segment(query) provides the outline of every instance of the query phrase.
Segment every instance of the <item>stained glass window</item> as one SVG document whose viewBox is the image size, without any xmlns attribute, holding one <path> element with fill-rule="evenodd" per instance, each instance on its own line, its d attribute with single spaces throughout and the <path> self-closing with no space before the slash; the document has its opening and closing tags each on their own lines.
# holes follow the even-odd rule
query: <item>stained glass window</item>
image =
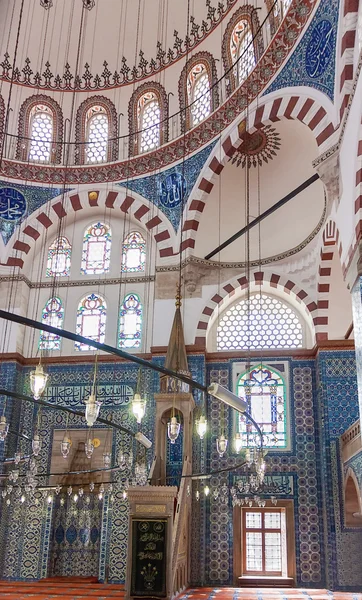
<svg viewBox="0 0 362 600">
<path fill-rule="evenodd" d="M 64 315 L 64 310 L 62 302 L 59 297 L 52 297 L 47 302 L 42 312 L 42 318 L 41 316 L 42 323 L 58 328 L 62 328 Z M 39 348 L 43 350 L 59 350 L 61 345 L 61 339 L 60 335 L 52 334 L 41 330 L 39 344 Z"/>
<path fill-rule="evenodd" d="M 191 68 L 187 80 L 188 101 L 190 105 L 191 121 L 192 126 L 194 126 L 206 118 L 211 113 L 211 103 L 210 84 L 208 74 L 204 63 L 200 63 Z"/>
<path fill-rule="evenodd" d="M 106 304 L 104 299 L 99 295 L 93 293 L 83 298 L 78 307 L 76 323 L 76 333 L 83 336 L 104 344 L 105 338 L 106 316 Z M 76 342 L 74 347 L 79 350 L 91 350 L 90 346 Z"/>
<path fill-rule="evenodd" d="M 59 276 L 69 276 L 70 272 L 71 258 L 71 246 L 69 240 L 65 237 L 61 236 L 54 241 L 49 247 L 48 253 L 46 273 L 46 277 Z"/>
<path fill-rule="evenodd" d="M 30 116 L 30 125 L 29 129 L 30 133 L 29 160 L 35 161 L 48 162 L 50 161 L 52 140 L 53 136 L 53 116 L 51 111 L 47 106 L 39 104 L 32 109 Z"/>
<path fill-rule="evenodd" d="M 138 120 L 138 129 L 140 132 L 140 153 L 147 152 L 159 146 L 160 142 L 160 125 L 161 113 L 158 99 L 155 93 L 150 91 L 141 96 L 138 102 L 137 110 Z"/>
<path fill-rule="evenodd" d="M 247 411 L 259 425 L 263 433 L 263 445 L 268 448 L 287 448 L 287 410 L 286 387 L 282 377 L 276 370 L 260 365 L 250 369 L 240 376 L 237 383 L 237 395 L 247 402 Z M 259 446 L 260 438 L 251 422 L 243 414 L 238 414 L 237 430 L 240 434 L 243 447 Z"/>
<path fill-rule="evenodd" d="M 137 272 L 144 271 L 146 256 L 146 244 L 144 239 L 139 232 L 133 231 L 124 240 L 122 248 L 122 263 L 121 268 L 122 272 Z"/>
<path fill-rule="evenodd" d="M 107 161 L 108 149 L 108 144 L 109 126 L 108 117 L 104 108 L 100 106 L 93 106 L 88 112 L 86 118 L 86 137 L 87 141 L 86 150 L 86 163 L 98 163 Z"/>
<path fill-rule="evenodd" d="M 83 246 L 81 268 L 81 272 L 85 274 L 101 274 L 109 271 L 111 248 L 111 231 L 109 227 L 103 223 L 97 222 L 86 229 L 83 241 Z"/>
<path fill-rule="evenodd" d="M 140 348 L 141 344 L 142 314 L 142 305 L 139 296 L 136 294 L 127 294 L 125 297 L 120 309 L 119 338 L 118 342 L 120 348 Z"/>
<path fill-rule="evenodd" d="M 248 20 L 242 18 L 236 25 L 232 33 L 230 40 L 230 48 L 232 63 L 235 64 L 234 70 L 238 85 L 240 85 L 247 77 L 256 64 L 254 48 L 251 29 Z"/>
<path fill-rule="evenodd" d="M 217 350 L 246 350 L 280 348 L 298 348 L 303 346 L 303 331 L 301 323 L 296 313 L 287 305 L 276 298 L 261 294 L 257 294 L 250 297 L 249 301 L 245 299 L 233 306 L 225 312 L 220 320 L 217 330 Z"/>
</svg>

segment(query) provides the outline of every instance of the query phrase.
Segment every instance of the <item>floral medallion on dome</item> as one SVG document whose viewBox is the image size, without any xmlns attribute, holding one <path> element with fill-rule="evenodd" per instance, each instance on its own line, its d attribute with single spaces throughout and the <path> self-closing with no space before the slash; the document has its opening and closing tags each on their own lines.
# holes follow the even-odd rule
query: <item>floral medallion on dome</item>
<svg viewBox="0 0 362 600">
<path fill-rule="evenodd" d="M 256 167 L 273 160 L 281 146 L 281 140 L 277 130 L 269 125 L 261 128 L 252 134 L 245 132 L 242 136 L 244 141 L 239 148 L 229 160 L 237 166 L 247 167 Z"/>
</svg>

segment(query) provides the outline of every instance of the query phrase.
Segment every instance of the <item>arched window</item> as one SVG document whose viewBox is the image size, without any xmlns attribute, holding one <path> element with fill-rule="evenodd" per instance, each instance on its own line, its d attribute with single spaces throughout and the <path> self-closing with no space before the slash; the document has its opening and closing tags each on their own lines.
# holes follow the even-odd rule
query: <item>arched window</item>
<svg viewBox="0 0 362 600">
<path fill-rule="evenodd" d="M 46 273 L 46 277 L 59 276 L 69 276 L 70 272 L 71 258 L 71 246 L 69 241 L 66 237 L 62 236 L 54 241 L 49 247 L 48 253 Z"/>
<path fill-rule="evenodd" d="M 127 294 L 125 297 L 120 309 L 119 337 L 118 342 L 119 347 L 122 348 L 135 349 L 140 348 L 141 344 L 142 316 L 142 305 L 139 296 L 136 294 Z"/>
<path fill-rule="evenodd" d="M 86 133 L 87 131 L 86 139 L 87 143 L 86 150 L 86 163 L 98 163 L 107 161 L 108 132 L 109 128 L 107 115 L 102 106 L 93 106 L 88 110 L 86 121 Z"/>
<path fill-rule="evenodd" d="M 255 66 L 256 62 L 251 30 L 249 22 L 247 19 L 241 19 L 234 28 L 230 40 L 230 52 L 233 64 L 235 64 L 234 73 L 237 85 L 239 85 L 244 81 Z"/>
<path fill-rule="evenodd" d="M 163 144 L 167 141 L 168 131 L 168 109 L 167 96 L 163 87 L 155 82 L 150 83 L 146 83 L 137 88 L 130 99 L 129 108 L 130 138 L 130 142 L 129 151 L 130 155 L 134 155 L 151 151 Z"/>
<path fill-rule="evenodd" d="M 248 350 L 281 348 L 299 348 L 303 346 L 303 330 L 299 317 L 291 307 L 278 299 L 264 294 L 254 294 L 249 299 L 244 299 L 224 312 L 217 328 L 217 350 Z"/>
<path fill-rule="evenodd" d="M 108 162 L 117 160 L 118 156 L 118 124 L 117 113 L 114 104 L 107 98 L 103 96 L 95 96 L 89 98 L 82 102 L 77 112 L 76 119 L 75 135 L 76 139 L 75 152 L 75 164 L 95 164 L 103 162 Z"/>
<path fill-rule="evenodd" d="M 42 323 L 59 328 L 63 328 L 64 310 L 62 302 L 59 297 L 52 297 L 47 302 L 42 312 Z M 39 344 L 39 349 L 44 350 L 59 350 L 61 346 L 61 339 L 60 335 L 52 334 L 41 330 Z"/>
<path fill-rule="evenodd" d="M 292 0 L 278 0 L 276 3 L 272 0 L 266 0 L 267 11 L 269 15 L 269 19 L 271 31 L 271 34 L 274 35 L 286 14 L 288 10 Z"/>
<path fill-rule="evenodd" d="M 244 5 L 235 12 L 227 25 L 223 39 L 222 48 L 222 53 L 225 72 L 226 70 L 226 83 L 227 93 L 231 93 L 236 87 L 242 84 L 251 72 L 262 53 L 264 48 L 262 35 L 257 12 L 252 5 Z"/>
<path fill-rule="evenodd" d="M 137 113 L 139 134 L 140 138 L 139 145 L 139 152 L 144 153 L 156 148 L 160 145 L 160 119 L 161 113 L 158 98 L 154 92 L 150 91 L 142 95 L 139 100 Z"/>
<path fill-rule="evenodd" d="M 33 96 L 24 101 L 19 111 L 19 116 L 18 139 L 16 157 L 20 160 L 26 160 L 45 163 L 55 163 L 59 164 L 61 160 L 62 150 L 63 117 L 61 108 L 53 99 L 45 95 L 42 94 Z"/>
<path fill-rule="evenodd" d="M 146 243 L 140 232 L 135 231 L 127 235 L 123 242 L 122 251 L 122 261 L 121 268 L 122 272 L 137 272 L 144 271 L 146 256 Z"/>
<path fill-rule="evenodd" d="M 189 129 L 201 122 L 218 106 L 218 86 L 212 86 L 213 81 L 217 81 L 217 75 L 215 61 L 211 54 L 203 51 L 197 53 L 187 62 L 182 71 L 179 82 L 179 93 L 181 116 L 182 131 Z"/>
<path fill-rule="evenodd" d="M 247 370 L 238 378 L 236 394 L 247 403 L 247 410 L 251 416 L 259 425 L 263 434 L 263 446 L 267 448 L 276 448 L 281 449 L 287 447 L 287 405 L 286 388 L 284 380 L 279 372 L 267 366 L 261 364 Z M 242 414 L 237 414 L 237 431 L 240 435 L 243 447 L 259 446 L 260 438 L 251 422 Z"/>
<path fill-rule="evenodd" d="M 191 116 L 191 127 L 196 125 L 207 117 L 211 111 L 211 97 L 209 80 L 205 65 L 203 63 L 199 63 L 192 68 L 189 73 L 187 82 L 188 98 Z"/>
<path fill-rule="evenodd" d="M 53 117 L 50 109 L 45 105 L 37 105 L 31 110 L 30 125 L 30 136 L 29 161 L 50 162 L 51 154 L 51 148 L 53 136 Z"/>
<path fill-rule="evenodd" d="M 76 322 L 76 333 L 83 336 L 104 344 L 105 338 L 106 316 L 106 304 L 104 299 L 99 295 L 92 293 L 81 300 L 78 307 Z M 79 350 L 89 350 L 92 348 L 86 344 L 75 342 L 75 348 Z"/>
<path fill-rule="evenodd" d="M 83 245 L 81 267 L 81 272 L 85 274 L 101 274 L 109 271 L 111 248 L 111 231 L 109 227 L 103 223 L 97 222 L 86 229 L 83 240 Z"/>
</svg>

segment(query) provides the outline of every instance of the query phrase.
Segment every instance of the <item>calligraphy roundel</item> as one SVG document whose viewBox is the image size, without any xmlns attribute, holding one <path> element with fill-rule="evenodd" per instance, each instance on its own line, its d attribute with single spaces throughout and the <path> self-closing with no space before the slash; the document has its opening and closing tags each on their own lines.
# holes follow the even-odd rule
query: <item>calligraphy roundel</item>
<svg viewBox="0 0 362 600">
<path fill-rule="evenodd" d="M 187 183 L 185 177 L 180 173 L 174 172 L 164 177 L 160 184 L 160 203 L 166 208 L 173 208 L 179 206 L 185 196 L 187 188 Z"/>
<path fill-rule="evenodd" d="M 9 187 L 0 188 L 0 217 L 6 221 L 14 222 L 19 220 L 25 215 L 27 207 L 26 200 L 24 196 L 18 189 Z"/>
<path fill-rule="evenodd" d="M 314 78 L 320 77 L 326 69 L 333 52 L 333 41 L 334 35 L 333 26 L 331 22 L 325 19 L 318 22 L 312 31 L 310 39 L 306 49 L 305 62 L 306 71 L 309 77 Z"/>
</svg>

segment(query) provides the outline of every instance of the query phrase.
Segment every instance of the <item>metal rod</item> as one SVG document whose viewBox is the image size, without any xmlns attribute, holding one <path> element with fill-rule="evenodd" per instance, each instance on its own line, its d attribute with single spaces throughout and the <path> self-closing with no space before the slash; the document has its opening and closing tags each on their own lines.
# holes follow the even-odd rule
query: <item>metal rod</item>
<svg viewBox="0 0 362 600">
<path fill-rule="evenodd" d="M 275 204 L 253 220 L 253 221 L 244 227 L 220 245 L 214 250 L 204 257 L 206 261 L 210 259 L 233 242 L 274 212 L 280 208 L 319 179 L 318 173 L 316 173 Z"/>
<path fill-rule="evenodd" d="M 207 390 L 206 386 L 194 381 L 188 377 L 165 368 L 158 365 L 152 361 L 148 361 L 137 356 L 131 354 L 122 350 L 73 333 L 69 331 L 51 326 L 29 318 L 6 311 L 0 309 L 0 318 L 1 318 L 40 330 L 48 332 L 73 341 L 85 344 L 127 360 L 161 373 L 168 376 L 182 381 L 191 387 L 206 392 Z"/>
</svg>

